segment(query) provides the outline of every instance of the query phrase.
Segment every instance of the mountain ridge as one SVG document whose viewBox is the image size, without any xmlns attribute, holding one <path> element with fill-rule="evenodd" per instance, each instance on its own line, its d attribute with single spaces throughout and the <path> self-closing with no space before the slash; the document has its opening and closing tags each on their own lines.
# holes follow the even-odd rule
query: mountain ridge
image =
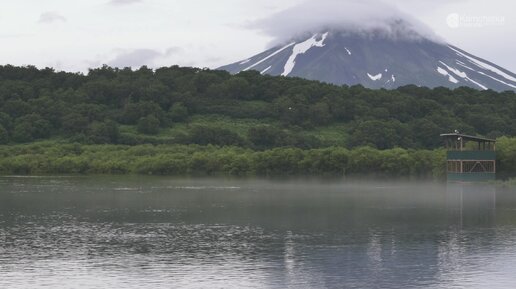
<svg viewBox="0 0 516 289">
<path fill-rule="evenodd" d="M 511 90 L 516 91 L 516 74 L 498 65 L 467 52 L 453 45 L 422 37 L 417 39 L 388 37 L 384 35 L 371 33 L 345 33 L 338 31 L 327 30 L 322 32 L 312 34 L 274 47 L 244 60 L 218 68 L 235 74 L 242 71 L 255 70 L 267 75 L 298 77 L 340 85 L 353 85 L 360 84 L 368 88 L 378 89 L 383 88 L 392 89 L 406 85 L 426 86 L 431 88 L 442 86 L 452 88 L 466 86 L 481 90 L 491 89 L 498 91 Z"/>
</svg>

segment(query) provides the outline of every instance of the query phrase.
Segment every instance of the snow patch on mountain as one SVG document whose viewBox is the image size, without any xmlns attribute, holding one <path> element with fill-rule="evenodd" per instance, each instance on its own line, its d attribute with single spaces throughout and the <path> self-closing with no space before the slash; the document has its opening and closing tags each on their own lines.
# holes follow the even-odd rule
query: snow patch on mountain
<svg viewBox="0 0 516 289">
<path fill-rule="evenodd" d="M 462 78 L 467 78 L 467 74 L 466 73 L 459 70 L 451 67 L 447 65 L 447 64 L 442 61 L 440 61 L 438 62 L 445 66 L 448 70 L 452 72 L 458 76 Z"/>
<path fill-rule="evenodd" d="M 272 68 L 272 66 L 270 66 L 268 67 L 262 71 L 261 72 L 262 75 L 266 73 L 266 72 Z"/>
<path fill-rule="evenodd" d="M 455 68 L 453 68 L 449 66 L 442 61 L 438 61 L 443 65 L 446 66 L 447 69 L 452 72 L 459 77 L 471 82 L 478 86 L 484 90 L 485 90 L 489 89 L 487 87 L 468 77 L 468 76 L 466 73 L 459 70 Z"/>
<path fill-rule="evenodd" d="M 385 84 L 394 83 L 396 82 L 396 77 L 393 75 L 391 75 L 391 78 L 386 81 Z M 387 69 L 386 70 L 387 72 Z"/>
<path fill-rule="evenodd" d="M 516 85 L 510 84 L 506 82 L 496 78 L 483 72 L 479 71 L 476 70 L 464 64 L 463 63 L 463 62 L 457 60 L 457 64 L 461 66 L 474 72 L 478 73 L 498 82 L 510 87 L 515 88 L 516 88 Z"/>
<path fill-rule="evenodd" d="M 513 85 L 498 79 L 486 74 L 482 72 L 478 72 L 478 73 L 490 78 L 496 81 L 508 86 L 516 89 L 516 85 Z"/>
<path fill-rule="evenodd" d="M 459 82 L 456 78 L 455 78 L 446 70 L 444 68 L 438 67 L 437 70 L 437 72 L 444 76 L 448 76 L 448 80 L 453 83 L 455 83 L 455 84 Z"/>
<path fill-rule="evenodd" d="M 489 64 L 478 60 L 465 54 L 451 46 L 447 46 L 451 49 L 457 53 L 458 55 L 466 58 L 471 62 L 477 66 L 484 69 L 489 70 L 513 82 L 516 82 L 516 78 L 511 76 L 495 67 Z"/>
<path fill-rule="evenodd" d="M 296 63 L 296 59 L 300 54 L 304 54 L 312 48 L 315 47 L 323 47 L 325 46 L 324 42 L 326 39 L 329 33 L 327 32 L 322 35 L 321 40 L 317 41 L 317 34 L 313 36 L 307 40 L 301 43 L 295 45 L 293 48 L 292 54 L 287 61 L 284 67 L 284 72 L 280 75 L 287 76 L 291 73 L 294 68 Z"/>
<path fill-rule="evenodd" d="M 498 79 L 486 74 L 482 72 L 478 72 L 478 73 L 490 78 L 496 81 L 508 86 L 516 89 L 516 85 L 514 85 L 510 84 Z"/>
<path fill-rule="evenodd" d="M 352 55 L 351 51 L 346 47 L 345 48 L 346 52 L 347 50 L 348 55 Z"/>
<path fill-rule="evenodd" d="M 247 71 L 253 68 L 271 58 L 280 53 L 286 49 L 296 44 L 293 42 L 277 50 L 268 56 L 259 61 L 252 65 L 244 69 L 243 71 Z"/>
<path fill-rule="evenodd" d="M 376 81 L 382 79 L 383 76 L 382 73 L 380 73 L 376 75 L 372 75 L 368 73 L 367 74 L 368 76 L 371 80 Z"/>
</svg>

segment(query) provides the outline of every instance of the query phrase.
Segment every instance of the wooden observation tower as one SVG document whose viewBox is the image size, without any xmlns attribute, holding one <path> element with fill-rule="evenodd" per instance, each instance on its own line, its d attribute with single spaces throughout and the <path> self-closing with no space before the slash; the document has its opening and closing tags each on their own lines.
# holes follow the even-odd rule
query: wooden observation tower
<svg viewBox="0 0 516 289">
<path fill-rule="evenodd" d="M 449 181 L 464 181 L 469 182 L 495 180 L 496 176 L 496 140 L 462 134 L 456 131 L 455 133 L 443 134 L 440 136 L 444 138 L 447 151 L 447 176 Z"/>
</svg>

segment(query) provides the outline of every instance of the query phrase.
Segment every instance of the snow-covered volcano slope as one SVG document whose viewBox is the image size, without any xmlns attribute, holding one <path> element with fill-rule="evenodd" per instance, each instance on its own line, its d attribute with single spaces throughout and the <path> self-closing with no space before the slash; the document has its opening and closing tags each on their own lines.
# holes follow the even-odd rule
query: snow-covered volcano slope
<svg viewBox="0 0 516 289">
<path fill-rule="evenodd" d="M 433 87 L 443 86 L 453 88 L 465 86 L 483 90 L 492 89 L 497 91 L 516 90 L 516 75 L 497 65 L 468 53 L 454 46 L 424 38 L 418 39 L 397 39 L 387 37 L 328 31 L 306 36 L 273 48 L 244 60 L 218 68 L 233 73 L 250 70 L 256 70 L 264 74 L 306 78 L 340 85 L 344 84 L 351 85 L 360 84 L 369 88 L 392 88 L 412 84 L 420 86 Z"/>
</svg>

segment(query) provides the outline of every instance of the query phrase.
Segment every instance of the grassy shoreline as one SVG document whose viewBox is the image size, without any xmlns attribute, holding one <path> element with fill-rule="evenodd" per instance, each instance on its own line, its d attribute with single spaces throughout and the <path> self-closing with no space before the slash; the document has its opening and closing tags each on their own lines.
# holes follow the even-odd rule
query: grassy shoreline
<svg viewBox="0 0 516 289">
<path fill-rule="evenodd" d="M 185 176 L 198 175 L 209 176 L 213 175 L 234 176 L 350 176 L 367 174 L 391 176 L 438 178 L 444 176 L 444 150 L 417 150 L 396 148 L 388 150 L 380 150 L 367 147 L 361 147 L 350 150 L 342 147 L 333 147 L 317 149 L 302 149 L 289 147 L 258 151 L 247 148 L 191 145 L 138 145 L 134 146 L 118 145 L 87 145 L 75 143 L 62 143 L 54 141 L 44 141 L 29 144 L 6 146 L 0 146 L 0 173 L 5 174 L 30 175 L 39 174 L 132 174 Z"/>
<path fill-rule="evenodd" d="M 137 145 L 107 145 L 71 143 L 65 140 L 48 140 L 28 144 L 0 145 L 0 174 L 9 175 L 61 174 L 129 174 L 183 176 L 264 176 L 268 177 L 281 176 L 359 176 L 364 175 L 375 176 L 429 178 L 440 179 L 445 178 L 445 166 L 446 152 L 442 149 L 431 150 L 398 148 L 383 150 L 367 147 L 348 148 L 337 146 L 313 149 L 305 149 L 290 147 L 282 147 L 265 150 L 256 150 L 246 147 L 229 146 L 164 144 L 154 145 L 149 144 Z M 516 178 L 516 138 L 501 137 L 497 142 L 498 176 L 502 179 Z"/>
</svg>

